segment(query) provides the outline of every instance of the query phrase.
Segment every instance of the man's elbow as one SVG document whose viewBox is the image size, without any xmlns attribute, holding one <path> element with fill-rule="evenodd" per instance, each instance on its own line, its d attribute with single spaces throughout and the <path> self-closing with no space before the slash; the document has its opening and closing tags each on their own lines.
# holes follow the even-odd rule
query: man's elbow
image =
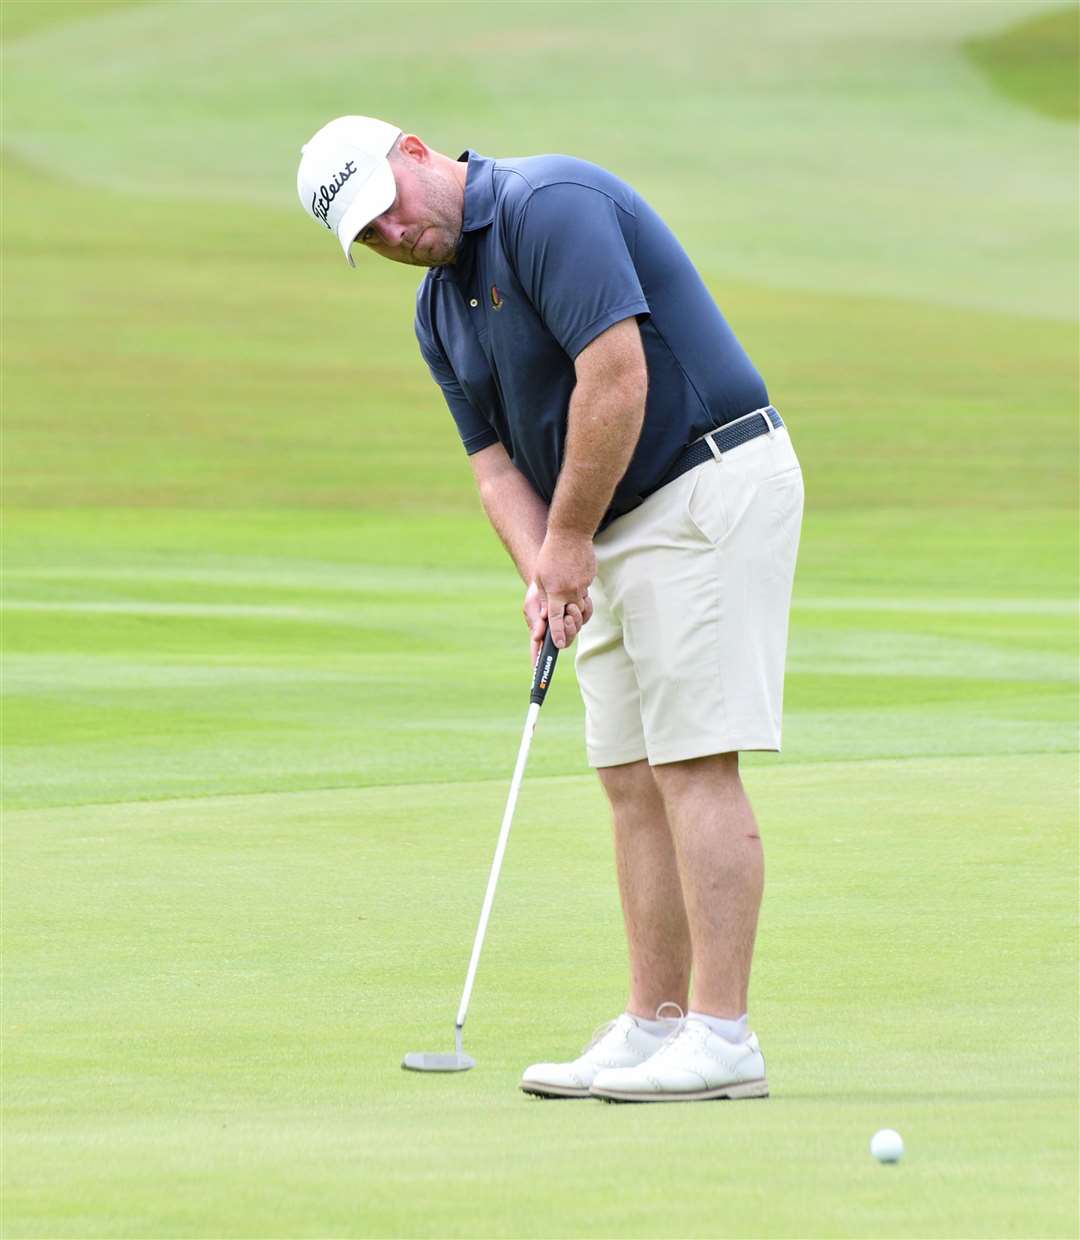
<svg viewBox="0 0 1080 1240">
<path fill-rule="evenodd" d="M 640 361 L 629 359 L 619 365 L 577 373 L 575 386 L 579 397 L 598 399 L 604 404 L 614 403 L 626 408 L 644 409 L 648 387 L 648 373 L 643 357 Z"/>
<path fill-rule="evenodd" d="M 469 459 L 475 482 L 482 497 L 486 491 L 499 488 L 508 475 L 514 471 L 514 467 L 506 451 L 500 443 L 495 443 L 471 455 Z"/>
<path fill-rule="evenodd" d="M 622 374 L 621 389 L 628 404 L 644 409 L 647 397 L 648 385 L 648 374 L 644 356 L 631 365 Z"/>
<path fill-rule="evenodd" d="M 615 369 L 603 378 L 602 386 L 605 403 L 616 405 L 622 409 L 643 414 L 647 398 L 648 384 L 648 373 L 643 361 L 640 365 L 632 363 Z"/>
</svg>

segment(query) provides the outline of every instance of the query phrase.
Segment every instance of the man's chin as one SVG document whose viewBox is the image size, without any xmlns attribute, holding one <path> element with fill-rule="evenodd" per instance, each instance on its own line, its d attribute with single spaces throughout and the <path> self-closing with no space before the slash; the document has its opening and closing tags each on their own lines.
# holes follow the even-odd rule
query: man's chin
<svg viewBox="0 0 1080 1240">
<path fill-rule="evenodd" d="M 413 254 L 413 261 L 418 265 L 422 265 L 430 268 L 450 265 L 454 263 L 461 245 L 462 238 L 460 234 L 451 244 L 436 247 L 425 251 L 424 255 Z"/>
<path fill-rule="evenodd" d="M 453 256 L 443 257 L 432 255 L 419 256 L 414 254 L 398 259 L 403 264 L 423 267 L 428 269 L 442 267 L 453 263 Z"/>
<path fill-rule="evenodd" d="M 427 268 L 440 267 L 452 262 L 452 258 L 444 258 L 437 255 L 426 254 L 422 255 L 412 252 L 407 253 L 385 255 L 392 261 L 400 264 Z"/>
<path fill-rule="evenodd" d="M 461 237 L 459 236 L 452 245 L 430 247 L 418 244 L 406 253 L 392 252 L 384 255 L 394 261 L 407 265 L 432 268 L 450 265 L 454 263 L 461 246 Z"/>
</svg>

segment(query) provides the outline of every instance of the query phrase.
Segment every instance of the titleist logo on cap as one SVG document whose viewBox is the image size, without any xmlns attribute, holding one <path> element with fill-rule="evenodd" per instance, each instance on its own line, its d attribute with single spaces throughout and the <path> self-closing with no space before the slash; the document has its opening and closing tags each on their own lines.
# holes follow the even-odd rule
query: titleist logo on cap
<svg viewBox="0 0 1080 1240">
<path fill-rule="evenodd" d="M 332 227 L 328 222 L 328 213 L 334 199 L 343 186 L 357 170 L 354 161 L 350 160 L 345 165 L 343 169 L 331 180 L 329 185 L 324 184 L 313 194 L 310 208 L 314 216 L 322 221 L 327 229 L 333 231 Z"/>
</svg>

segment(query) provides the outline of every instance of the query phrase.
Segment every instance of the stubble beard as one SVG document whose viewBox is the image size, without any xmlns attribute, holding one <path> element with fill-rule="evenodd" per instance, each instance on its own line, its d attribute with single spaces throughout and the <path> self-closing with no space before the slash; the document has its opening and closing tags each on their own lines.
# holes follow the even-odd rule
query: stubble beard
<svg viewBox="0 0 1080 1240">
<path fill-rule="evenodd" d="M 451 265 L 455 262 L 461 248 L 464 236 L 463 232 L 459 232 L 456 238 L 450 246 L 446 256 L 441 258 L 435 259 L 423 265 L 431 267 L 439 267 Z"/>
<path fill-rule="evenodd" d="M 463 243 L 463 202 L 460 192 L 453 188 L 439 174 L 425 171 L 423 177 L 428 205 L 434 220 L 430 227 L 453 239 L 442 254 L 425 258 L 414 257 L 414 264 L 431 268 L 454 264 Z"/>
</svg>

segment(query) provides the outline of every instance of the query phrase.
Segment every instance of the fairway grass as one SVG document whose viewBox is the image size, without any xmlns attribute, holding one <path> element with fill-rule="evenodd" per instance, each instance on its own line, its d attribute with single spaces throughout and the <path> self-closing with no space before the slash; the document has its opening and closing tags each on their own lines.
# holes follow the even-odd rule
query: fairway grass
<svg viewBox="0 0 1080 1240">
<path fill-rule="evenodd" d="M 581 708 L 565 658 L 542 714 L 465 1038 L 477 1070 L 451 1079 L 401 1073 L 404 1051 L 452 1047 L 452 1022 L 526 704 L 527 662 L 512 611 L 519 589 L 479 518 L 151 511 L 24 511 L 12 524 L 6 593 L 7 789 L 4 829 L 6 1236 L 744 1236 L 1071 1236 L 1075 1220 L 1076 971 L 1075 604 L 1066 592 L 1071 524 L 1044 510 L 944 525 L 936 557 L 924 556 L 939 520 L 890 512 L 810 515 L 793 621 L 784 758 L 750 754 L 745 769 L 766 842 L 769 876 L 752 1001 L 774 1095 L 767 1102 L 678 1108 L 626 1108 L 527 1101 L 515 1084 L 528 1061 L 574 1052 L 623 1002 L 624 963 L 605 807 L 581 756 Z M 866 1144 L 880 1126 L 898 1127 L 909 1149 L 898 1168 L 874 1165 Z"/>
<path fill-rule="evenodd" d="M 1014 3 L 557 5 L 23 4 L 4 7 L 4 398 L 3 1237 L 141 1237 L 1077 1237 L 1077 126 L 1021 102 L 970 61 L 971 41 L 1015 51 L 1018 30 L 1063 31 L 1060 7 Z M 765 376 L 805 467 L 807 503 L 789 647 L 783 756 L 750 754 L 742 761 L 765 841 L 768 875 L 751 1002 L 773 1094 L 766 1102 L 647 1107 L 528 1100 L 516 1087 L 528 1062 L 573 1055 L 625 1002 L 625 962 L 605 803 L 582 754 L 582 705 L 565 655 L 540 718 L 464 1037 L 476 1070 L 451 1078 L 401 1072 L 406 1050 L 451 1050 L 452 1026 L 528 698 L 520 583 L 482 517 L 452 423 L 417 354 L 410 326 L 415 273 L 367 261 L 354 273 L 297 208 L 292 186 L 299 143 L 332 114 L 382 111 L 454 154 L 567 150 L 608 164 L 639 187 L 671 221 Z M 882 1168 L 867 1150 L 881 1126 L 904 1134 L 904 1161 Z"/>
</svg>

